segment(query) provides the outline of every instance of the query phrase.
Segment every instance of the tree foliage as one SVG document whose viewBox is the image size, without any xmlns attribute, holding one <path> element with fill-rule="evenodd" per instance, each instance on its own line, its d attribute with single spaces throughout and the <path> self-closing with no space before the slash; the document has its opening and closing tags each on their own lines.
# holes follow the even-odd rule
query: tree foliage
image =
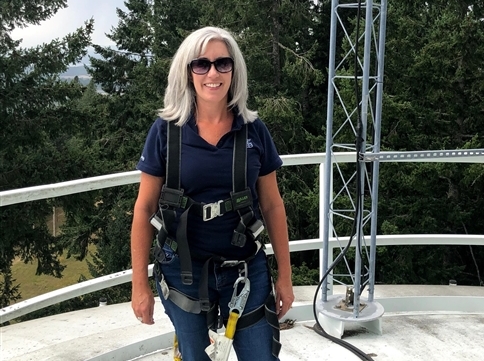
<svg viewBox="0 0 484 361">
<path fill-rule="evenodd" d="M 482 99 L 484 80 L 484 73 L 482 67 L 483 47 L 479 45 L 484 41 L 483 1 L 464 1 L 400 2 L 392 1 L 389 6 L 385 70 L 385 91 L 381 141 L 383 150 L 471 149 L 484 148 L 484 129 Z M 434 233 L 457 234 L 482 234 L 484 224 L 478 210 L 484 206 L 482 195 L 484 168 L 482 164 L 402 163 L 382 165 L 380 175 L 379 214 L 380 234 L 430 234 Z M 437 283 L 447 283 L 449 278 L 454 278 L 465 284 L 478 284 L 483 281 L 478 276 L 484 260 L 484 249 L 476 247 L 475 254 L 470 247 L 440 247 L 390 247 L 379 257 L 378 262 L 385 271 L 384 282 Z"/>
<path fill-rule="evenodd" d="M 38 23 L 49 18 L 66 5 L 66 1 L 56 0 L 31 0 L 23 1 L 7 0 L 0 3 L 0 129 L 0 191 L 62 181 L 82 176 L 82 171 L 61 165 L 70 163 L 69 153 L 73 151 L 76 135 L 83 126 L 83 117 L 72 108 L 73 101 L 82 95 L 82 89 L 78 84 L 61 82 L 58 75 L 66 70 L 69 65 L 79 61 L 86 52 L 93 26 L 93 21 L 86 21 L 85 26 L 60 39 L 28 49 L 22 48 L 21 40 L 12 39 L 11 32 L 16 28 Z M 0 208 L 0 247 L 0 306 L 5 306 L 19 298 L 18 289 L 11 275 L 10 268 L 14 259 L 18 257 L 25 262 L 38 261 L 37 274 L 44 273 L 60 277 L 63 267 L 56 258 L 63 250 L 47 230 L 46 217 L 51 214 L 53 203 L 49 201 L 32 202 Z"/>
</svg>

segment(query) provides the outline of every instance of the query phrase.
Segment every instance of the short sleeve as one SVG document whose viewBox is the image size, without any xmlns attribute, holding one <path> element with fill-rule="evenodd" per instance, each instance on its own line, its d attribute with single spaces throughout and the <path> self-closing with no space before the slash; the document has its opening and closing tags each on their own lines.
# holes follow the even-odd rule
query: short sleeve
<svg viewBox="0 0 484 361">
<path fill-rule="evenodd" d="M 166 174 L 167 141 L 167 122 L 161 118 L 157 118 L 151 127 L 146 138 L 143 150 L 136 168 L 141 171 L 148 174 L 159 177 L 164 177 Z"/>
<path fill-rule="evenodd" d="M 274 142 L 272 137 L 266 125 L 258 118 L 254 123 L 255 128 L 257 132 L 258 137 L 262 147 L 261 162 L 261 166 L 259 176 L 264 176 L 269 174 L 278 169 L 282 166 L 283 162 L 278 153 Z"/>
</svg>

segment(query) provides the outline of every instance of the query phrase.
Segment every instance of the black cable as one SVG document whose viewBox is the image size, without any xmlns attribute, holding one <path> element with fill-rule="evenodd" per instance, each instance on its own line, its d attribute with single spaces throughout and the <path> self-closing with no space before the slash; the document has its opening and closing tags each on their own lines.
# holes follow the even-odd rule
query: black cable
<svg viewBox="0 0 484 361">
<path fill-rule="evenodd" d="M 321 288 L 324 281 L 330 273 L 346 254 L 351 245 L 353 238 L 355 234 L 356 222 L 356 216 L 353 221 L 353 227 L 350 238 L 346 246 L 334 261 L 325 273 L 318 284 L 313 300 L 313 313 L 316 324 L 311 328 L 320 335 L 341 346 L 353 353 L 362 360 L 367 361 L 374 361 L 371 357 L 355 346 L 343 340 L 330 335 L 325 332 L 319 321 L 316 306 L 318 291 Z M 359 202 L 357 199 L 357 203 Z"/>
<path fill-rule="evenodd" d="M 344 256 L 352 243 L 353 235 L 352 235 L 347 245 L 343 251 L 339 255 L 325 273 L 322 278 L 317 287 L 313 300 L 313 314 L 316 324 L 311 328 L 320 335 L 341 346 L 345 348 L 354 354 L 362 360 L 367 361 L 373 361 L 375 360 L 355 346 L 348 342 L 333 336 L 332 336 L 325 332 L 319 321 L 316 306 L 318 291 L 329 274 L 334 268 L 341 260 Z M 357 223 L 354 221 L 354 225 Z"/>
<path fill-rule="evenodd" d="M 359 201 L 362 196 L 362 191 L 360 182 L 361 172 L 361 167 L 362 160 L 360 159 L 362 143 L 363 143 L 361 113 L 361 109 L 358 78 L 358 51 L 360 23 L 361 17 L 361 0 L 358 1 L 356 28 L 356 33 L 354 65 L 355 69 L 354 70 L 355 96 L 357 104 L 356 111 L 357 109 L 357 124 L 356 131 L 357 131 L 355 144 L 356 150 L 356 162 L 357 166 L 356 171 L 356 178 L 357 182 L 356 186 L 357 204 L 358 205 L 355 211 L 355 218 L 363 218 L 362 209 L 363 205 Z M 357 250 L 359 253 L 360 259 L 363 259 L 363 255 L 361 251 L 361 237 L 358 237 L 357 242 Z M 362 289 L 356 291 L 361 295 Z M 360 270 L 360 276 L 361 274 L 361 268 Z"/>
</svg>

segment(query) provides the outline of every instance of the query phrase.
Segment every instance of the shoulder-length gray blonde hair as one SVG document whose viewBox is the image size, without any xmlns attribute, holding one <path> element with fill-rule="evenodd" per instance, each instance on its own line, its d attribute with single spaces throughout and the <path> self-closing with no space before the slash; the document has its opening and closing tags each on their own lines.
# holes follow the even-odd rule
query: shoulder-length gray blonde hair
<svg viewBox="0 0 484 361">
<path fill-rule="evenodd" d="M 236 107 L 239 113 L 243 118 L 245 123 L 253 122 L 258 116 L 256 111 L 252 111 L 247 108 L 248 89 L 247 82 L 247 73 L 246 64 L 237 43 L 231 34 L 227 31 L 223 29 L 214 27 L 205 27 L 191 33 L 181 44 L 172 60 L 168 77 L 168 84 L 165 91 L 164 100 L 164 107 L 159 111 L 159 116 L 168 121 L 178 120 L 176 124 L 180 126 L 186 123 L 191 113 L 195 107 L 195 90 L 190 81 L 189 67 L 188 64 L 194 59 L 200 56 L 205 50 L 209 42 L 213 40 L 220 40 L 224 42 L 230 55 L 234 61 L 234 66 L 231 85 L 229 91 L 229 98 L 228 109 Z"/>
</svg>

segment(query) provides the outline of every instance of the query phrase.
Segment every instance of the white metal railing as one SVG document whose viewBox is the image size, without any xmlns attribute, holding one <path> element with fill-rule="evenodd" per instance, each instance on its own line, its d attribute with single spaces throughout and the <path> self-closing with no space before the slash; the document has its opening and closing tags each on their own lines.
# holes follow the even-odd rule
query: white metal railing
<svg viewBox="0 0 484 361">
<path fill-rule="evenodd" d="M 132 270 L 126 270 L 76 284 L 28 299 L 4 308 L 0 310 L 0 318 L 1 322 L 5 322 L 46 307 L 72 298 L 87 294 L 107 288 L 126 283 L 131 281 L 132 274 Z M 484 246 L 484 235 L 454 235 L 436 234 L 432 235 L 422 234 L 417 235 L 399 235 L 377 236 L 377 246 L 390 245 L 476 245 Z M 320 239 L 297 240 L 290 242 L 290 251 L 295 252 L 309 250 L 313 250 L 321 248 L 322 244 Z M 329 254 L 332 255 L 334 250 L 340 247 L 339 242 L 335 239 L 330 239 Z M 272 247 L 270 244 L 266 246 L 266 254 L 273 254 Z M 339 238 L 342 243 L 348 242 L 349 237 Z M 149 265 L 149 276 L 152 276 L 153 265 Z M 331 290 L 332 285 L 328 284 Z"/>
<path fill-rule="evenodd" d="M 126 172 L 53 184 L 31 187 L 0 192 L 0 207 L 25 202 L 56 197 L 139 182 L 140 175 L 139 171 Z M 2 323 L 48 306 L 82 295 L 131 281 L 132 271 L 127 270 L 65 287 L 12 305 L 0 310 L 0 322 Z M 484 246 L 484 235 L 399 235 L 377 236 L 377 245 L 479 245 Z M 296 165 L 321 164 L 326 160 L 325 153 L 282 155 L 284 166 Z M 321 239 L 310 239 L 290 241 L 290 252 L 309 250 L 321 249 L 322 243 Z M 453 152 L 439 158 L 438 162 L 447 162 L 484 163 L 484 156 L 470 156 Z M 356 154 L 349 152 L 335 153 L 333 161 L 342 163 L 355 161 Z M 330 239 L 329 250 L 329 256 L 332 257 L 334 249 L 342 247 L 341 243 L 345 245 L 349 238 L 339 238 L 339 240 Z M 410 157 L 401 157 L 397 159 L 392 159 L 391 162 L 427 162 L 430 160 Z M 267 245 L 266 253 L 272 254 L 272 247 Z M 149 273 L 151 277 L 153 265 L 149 265 Z M 385 152 L 379 154 L 384 158 Z M 411 155 L 415 152 L 407 152 Z"/>
<path fill-rule="evenodd" d="M 138 171 L 125 172 L 82 179 L 53 184 L 37 186 L 0 192 L 0 207 L 18 203 L 56 197 L 116 186 L 131 184 L 139 182 L 140 172 Z M 470 156 L 464 151 L 447 151 L 437 158 L 432 159 L 427 157 L 414 157 L 416 152 L 397 152 L 402 156 L 394 158 L 395 152 L 382 152 L 378 154 L 381 162 L 424 162 L 471 163 L 484 163 L 484 151 L 480 150 L 483 152 Z M 325 162 L 326 158 L 325 153 L 312 153 L 306 154 L 285 155 L 281 156 L 284 166 L 300 165 L 321 164 Z M 334 154 L 333 162 L 344 163 L 350 163 L 355 161 L 356 156 L 356 152 L 340 152 Z"/>
</svg>

